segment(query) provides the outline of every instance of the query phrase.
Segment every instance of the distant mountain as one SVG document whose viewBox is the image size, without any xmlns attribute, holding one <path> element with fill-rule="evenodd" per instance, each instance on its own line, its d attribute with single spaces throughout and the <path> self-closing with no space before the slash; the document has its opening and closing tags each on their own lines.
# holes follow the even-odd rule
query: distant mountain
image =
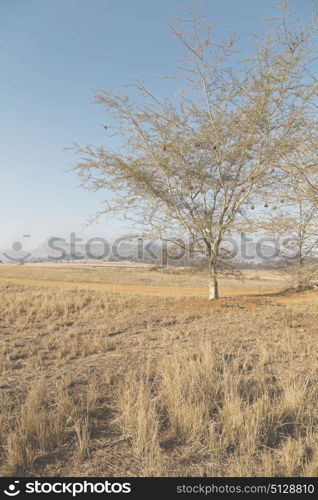
<svg viewBox="0 0 318 500">
<path fill-rule="evenodd" d="M 149 250 L 141 249 L 136 240 L 129 241 L 128 239 L 116 240 L 111 243 L 101 240 L 93 239 L 87 243 L 72 243 L 64 241 L 59 238 L 50 238 L 40 244 L 32 250 L 28 251 L 11 248 L 12 249 L 0 250 L 0 262 L 7 263 L 54 261 L 75 261 L 85 259 L 112 261 L 150 261 L 155 260 L 156 254 L 160 255 L 160 245 L 154 243 Z"/>
<path fill-rule="evenodd" d="M 0 263 L 45 262 L 49 261 L 74 262 L 81 260 L 112 261 L 118 262 L 125 261 L 161 264 L 168 263 L 172 265 L 191 265 L 201 258 L 197 253 L 191 260 L 185 256 L 175 259 L 171 258 L 174 250 L 169 246 L 168 258 L 163 243 L 158 240 L 144 240 L 142 244 L 135 239 L 123 238 L 109 243 L 100 238 L 93 238 L 86 243 L 78 242 L 74 244 L 58 238 L 50 238 L 40 244 L 32 250 L 28 252 L 18 245 L 14 244 L 15 248 L 0 251 Z M 243 242 L 238 235 L 228 240 L 224 245 L 227 250 L 232 256 L 232 264 L 240 268 L 247 268 L 261 265 L 272 266 L 288 263 L 288 259 L 284 260 L 283 256 L 270 240 L 263 238 L 248 238 Z"/>
</svg>

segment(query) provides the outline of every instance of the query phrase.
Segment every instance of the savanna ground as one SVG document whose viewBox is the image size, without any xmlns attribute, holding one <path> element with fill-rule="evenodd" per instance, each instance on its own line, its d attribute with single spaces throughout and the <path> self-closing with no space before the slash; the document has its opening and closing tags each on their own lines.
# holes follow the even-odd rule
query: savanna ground
<svg viewBox="0 0 318 500">
<path fill-rule="evenodd" d="M 232 279 L 222 280 L 220 294 L 227 297 L 213 303 L 206 299 L 205 278 L 178 270 L 123 269 L 60 264 L 48 265 L 0 265 L 0 374 L 0 475 L 106 476 L 318 476 L 318 359 L 317 348 L 318 292 L 283 294 L 289 278 L 278 272 L 246 271 L 243 282 Z"/>
</svg>

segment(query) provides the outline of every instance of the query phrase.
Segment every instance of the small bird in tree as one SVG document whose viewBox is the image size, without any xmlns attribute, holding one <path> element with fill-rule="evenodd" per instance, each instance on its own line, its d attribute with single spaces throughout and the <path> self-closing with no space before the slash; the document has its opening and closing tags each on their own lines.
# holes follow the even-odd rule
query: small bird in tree
<svg viewBox="0 0 318 500">
<path fill-rule="evenodd" d="M 106 130 L 109 128 L 107 127 L 109 126 L 105 125 L 102 127 Z"/>
</svg>

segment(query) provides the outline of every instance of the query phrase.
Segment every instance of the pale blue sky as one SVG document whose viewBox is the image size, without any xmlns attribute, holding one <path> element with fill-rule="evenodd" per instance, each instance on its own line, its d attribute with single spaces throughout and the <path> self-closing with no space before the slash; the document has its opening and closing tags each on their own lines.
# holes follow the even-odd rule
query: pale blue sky
<svg viewBox="0 0 318 500">
<path fill-rule="evenodd" d="M 112 145 L 101 125 L 108 120 L 101 107 L 92 103 L 94 89 L 111 88 L 115 89 L 137 77 L 152 85 L 156 84 L 159 94 L 169 92 L 169 87 L 176 84 L 160 80 L 159 76 L 172 73 L 181 52 L 163 20 L 175 12 L 174 4 L 187 7 L 192 6 L 192 1 L 154 0 L 0 0 L 0 59 L 1 63 L 0 94 L 0 225 L 1 229 L 0 248 L 8 246 L 26 233 L 31 234 L 30 245 L 34 245 L 52 235 L 65 235 L 71 231 L 80 232 L 88 216 L 99 209 L 103 194 L 91 194 L 78 186 L 78 178 L 69 169 L 74 160 L 73 153 L 62 150 L 74 140 L 99 145 Z M 225 36 L 237 31 L 248 48 L 248 33 L 261 30 L 260 19 L 269 15 L 276 4 L 275 0 L 206 0 L 204 11 L 217 21 L 218 33 Z M 94 233 L 110 238 L 123 232 L 123 227 L 113 220 L 91 227 L 82 234 L 84 238 Z M 293 0 L 300 14 L 309 9 L 312 0 Z"/>
</svg>

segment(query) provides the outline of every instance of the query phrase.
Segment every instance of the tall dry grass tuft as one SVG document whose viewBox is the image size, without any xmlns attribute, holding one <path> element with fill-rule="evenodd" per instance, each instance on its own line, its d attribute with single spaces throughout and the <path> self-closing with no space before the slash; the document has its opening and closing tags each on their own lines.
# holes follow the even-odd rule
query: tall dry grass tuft
<svg viewBox="0 0 318 500">
<path fill-rule="evenodd" d="M 75 430 L 77 439 L 77 447 L 76 451 L 75 456 L 76 461 L 81 461 L 87 457 L 89 450 L 90 434 L 91 430 L 90 429 L 90 425 L 89 416 L 87 415 L 83 418 L 75 420 L 74 425 Z"/>
<path fill-rule="evenodd" d="M 183 353 L 180 355 L 176 354 L 163 361 L 158 369 L 159 374 L 161 380 L 160 389 L 160 401 L 163 411 L 167 416 L 171 430 L 175 438 L 179 440 L 183 443 L 196 442 L 200 443 L 205 432 L 210 413 L 217 408 L 220 397 L 220 387 L 217 382 L 217 362 L 210 343 L 208 343 L 200 346 L 197 354 Z"/>
<path fill-rule="evenodd" d="M 312 428 L 312 403 L 318 396 L 309 386 L 306 377 L 295 380 L 289 371 L 279 379 L 266 377 L 262 363 L 258 361 L 257 350 L 252 354 L 239 349 L 235 352 L 214 349 L 211 341 L 201 342 L 195 352 L 175 352 L 152 368 L 151 373 L 148 365 L 124 379 L 119 389 L 119 401 L 123 428 L 125 433 L 130 436 L 133 448 L 140 457 L 148 453 L 149 447 L 156 450 L 155 455 L 161 464 L 166 452 L 166 442 L 172 442 L 185 461 L 196 456 L 198 460 L 209 460 L 214 475 L 223 475 L 228 470 L 234 475 L 262 474 L 265 470 L 272 475 L 278 470 L 284 475 L 300 474 L 311 470 L 308 465 L 313 452 L 309 451 L 309 435 Z M 269 358 L 262 353 L 260 360 Z M 272 448 L 276 453 L 269 453 Z"/>
<path fill-rule="evenodd" d="M 118 395 L 118 405 L 120 413 L 120 419 L 123 435 L 131 441 L 135 455 L 141 460 L 141 467 L 143 475 L 152 476 L 161 476 L 164 470 L 163 465 L 163 456 L 159 444 L 159 436 L 160 422 L 157 407 L 158 402 L 155 392 L 155 382 L 151 377 L 149 370 L 149 365 L 147 364 L 141 374 L 141 376 L 135 373 L 129 373 L 129 385 L 126 378 L 119 384 Z"/>
<path fill-rule="evenodd" d="M 92 387 L 88 386 L 85 392 L 76 397 L 71 396 L 66 390 L 56 387 L 54 392 L 49 391 L 45 381 L 40 381 L 29 390 L 25 401 L 9 425 L 8 418 L 5 422 L 4 428 L 8 432 L 4 446 L 5 456 L 4 474 L 11 476 L 28 472 L 33 466 L 37 459 L 59 449 L 67 442 L 70 448 L 74 448 L 73 455 L 75 462 L 82 460 L 88 456 L 90 436 L 90 412 L 96 400 L 96 396 Z"/>
<path fill-rule="evenodd" d="M 7 475 L 15 475 L 27 471 L 37 457 L 53 450 L 62 444 L 65 435 L 68 418 L 68 415 L 62 411 L 58 402 L 52 402 L 47 393 L 44 381 L 37 383 L 29 392 L 25 402 L 21 407 L 14 423 L 14 429 L 9 433 L 5 447 L 6 451 L 6 455 L 5 470 Z"/>
</svg>

